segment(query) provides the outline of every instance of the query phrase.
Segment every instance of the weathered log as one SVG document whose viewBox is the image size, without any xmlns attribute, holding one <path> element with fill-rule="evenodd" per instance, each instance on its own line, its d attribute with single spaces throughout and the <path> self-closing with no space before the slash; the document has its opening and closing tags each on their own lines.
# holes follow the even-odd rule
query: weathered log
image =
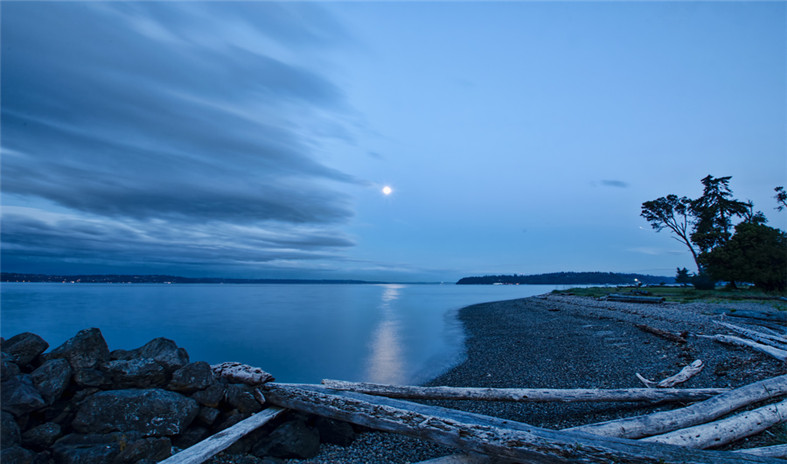
<svg viewBox="0 0 787 464">
<path fill-rule="evenodd" d="M 749 347 L 775 358 L 781 361 L 785 361 L 787 358 L 787 350 L 784 350 L 753 341 L 734 336 L 724 335 L 705 336 L 701 335 L 700 337 L 709 338 L 721 343 Z"/>
<path fill-rule="evenodd" d="M 696 360 L 686 366 L 674 375 L 666 378 L 659 382 L 650 381 L 642 376 L 638 373 L 635 375 L 649 388 L 655 387 L 660 388 L 669 388 L 681 383 L 685 382 L 700 372 L 704 367 L 702 360 Z"/>
<path fill-rule="evenodd" d="M 159 464 L 199 464 L 209 459 L 213 456 L 226 449 L 241 438 L 265 424 L 285 411 L 286 410 L 278 407 L 272 406 L 198 443 L 160 462 Z"/>
<path fill-rule="evenodd" d="M 674 334 L 670 332 L 659 329 L 643 324 L 635 324 L 636 327 L 644 331 L 676 343 L 683 344 L 687 342 L 685 336 L 678 334 Z"/>
<path fill-rule="evenodd" d="M 320 386 L 298 387 L 267 383 L 265 387 L 267 400 L 273 404 L 381 430 L 415 436 L 458 449 L 537 464 L 569 462 L 597 463 L 624 462 L 631 464 L 661 462 L 666 464 L 679 463 L 709 463 L 724 464 L 756 462 L 779 463 L 776 459 L 749 455 L 691 449 L 661 444 L 598 436 L 589 434 L 548 430 L 522 423 L 416 403 L 343 391 L 332 391 Z"/>
<path fill-rule="evenodd" d="M 253 386 L 260 385 L 267 382 L 275 380 L 273 376 L 259 368 L 236 362 L 226 362 L 216 365 L 211 365 L 214 375 L 218 378 L 223 378 L 232 383 L 242 383 Z"/>
<path fill-rule="evenodd" d="M 769 405 L 717 421 L 708 423 L 642 439 L 648 442 L 670 444 L 687 447 L 702 449 L 721 446 L 763 431 L 770 427 L 787 421 L 787 400 L 779 403 Z"/>
<path fill-rule="evenodd" d="M 741 408 L 763 401 L 787 395 L 787 375 L 782 375 L 753 383 L 727 392 L 701 402 L 683 408 L 650 414 L 569 428 L 567 431 L 580 431 L 600 435 L 627 438 L 639 438 L 651 435 L 658 435 L 712 421 Z"/>
<path fill-rule="evenodd" d="M 781 336 L 766 333 L 743 327 L 720 321 L 712 321 L 715 323 L 757 342 L 775 347 L 783 350 L 787 349 L 787 339 Z"/>
<path fill-rule="evenodd" d="M 740 453 L 744 453 L 762 456 L 783 458 L 787 458 L 787 444 L 780 445 L 776 445 L 763 447 L 751 448 L 736 450 L 733 452 Z"/>
<path fill-rule="evenodd" d="M 489 456 L 476 454 L 454 454 L 419 462 L 414 464 L 510 464 L 511 460 L 497 459 Z"/>
<path fill-rule="evenodd" d="M 606 296 L 606 300 L 609 301 L 619 302 L 636 303 L 658 304 L 664 302 L 666 298 L 660 297 L 646 296 L 632 295 L 614 294 L 610 294 Z"/>
<path fill-rule="evenodd" d="M 328 388 L 336 390 L 350 391 L 392 398 L 407 399 L 459 400 L 534 402 L 582 402 L 586 401 L 599 402 L 663 402 L 674 401 L 679 402 L 703 400 L 729 390 L 725 388 L 679 389 L 657 389 L 641 388 L 619 389 L 548 389 L 526 388 L 482 388 L 438 386 L 434 387 L 406 386 L 351 382 L 326 379 L 321 383 Z"/>
</svg>

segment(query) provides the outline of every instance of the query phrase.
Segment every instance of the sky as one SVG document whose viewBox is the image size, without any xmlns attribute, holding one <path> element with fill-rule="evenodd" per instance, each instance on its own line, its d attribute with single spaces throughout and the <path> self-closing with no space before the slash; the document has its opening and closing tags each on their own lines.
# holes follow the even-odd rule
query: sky
<svg viewBox="0 0 787 464">
<path fill-rule="evenodd" d="M 730 176 L 733 193 L 765 213 L 771 226 L 787 229 L 787 212 L 775 211 L 774 187 L 787 184 L 787 4 L 778 2 L 81 2 L 8 2 L 1 6 L 0 110 L 1 270 L 53 274 L 168 274 L 197 277 L 344 279 L 450 282 L 471 275 L 584 271 L 626 272 L 673 276 L 677 267 L 695 268 L 689 251 L 664 231 L 658 233 L 639 215 L 642 202 L 670 194 L 698 198 L 705 175 Z"/>
</svg>

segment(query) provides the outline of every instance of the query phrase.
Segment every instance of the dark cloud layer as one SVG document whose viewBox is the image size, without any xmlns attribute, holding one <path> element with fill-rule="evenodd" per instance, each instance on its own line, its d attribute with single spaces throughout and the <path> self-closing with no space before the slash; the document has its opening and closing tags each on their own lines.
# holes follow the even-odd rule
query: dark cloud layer
<svg viewBox="0 0 787 464">
<path fill-rule="evenodd" d="M 336 186 L 359 181 L 316 160 L 321 137 L 348 138 L 346 128 L 325 121 L 324 114 L 341 115 L 349 113 L 342 91 L 330 80 L 292 57 L 315 52 L 346 40 L 342 29 L 317 6 L 274 3 L 145 3 L 30 3 L 4 4 L 2 20 L 2 164 L 2 193 L 31 204 L 42 200 L 78 213 L 52 223 L 22 214 L 3 214 L 3 257 L 19 259 L 39 253 L 96 259 L 98 254 L 124 260 L 124 253 L 139 259 L 170 259 L 176 262 L 264 262 L 283 259 L 299 260 L 332 255 L 335 249 L 352 245 L 351 241 L 333 229 L 353 215 L 350 200 Z M 193 231 L 207 234 L 203 240 L 194 240 Z"/>
<path fill-rule="evenodd" d="M 604 186 L 620 188 L 628 188 L 629 184 L 623 181 L 617 180 L 602 180 L 601 182 Z"/>
</svg>

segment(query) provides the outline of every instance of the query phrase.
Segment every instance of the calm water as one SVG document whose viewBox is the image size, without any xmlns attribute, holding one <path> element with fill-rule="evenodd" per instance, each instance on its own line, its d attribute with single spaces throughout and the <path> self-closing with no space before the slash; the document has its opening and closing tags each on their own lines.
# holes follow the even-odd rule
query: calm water
<svg viewBox="0 0 787 464">
<path fill-rule="evenodd" d="M 319 382 L 322 378 L 393 383 L 419 383 L 437 375 L 462 361 L 464 334 L 456 318 L 457 309 L 476 303 L 525 297 L 548 292 L 557 287 L 536 285 L 504 286 L 407 285 L 245 285 L 87 284 L 3 283 L 0 289 L 1 335 L 6 338 L 27 331 L 39 334 L 54 348 L 84 328 L 99 327 L 111 349 L 133 349 L 158 336 L 169 338 L 188 351 L 191 359 L 210 362 L 237 361 L 263 368 L 284 382 Z"/>
</svg>

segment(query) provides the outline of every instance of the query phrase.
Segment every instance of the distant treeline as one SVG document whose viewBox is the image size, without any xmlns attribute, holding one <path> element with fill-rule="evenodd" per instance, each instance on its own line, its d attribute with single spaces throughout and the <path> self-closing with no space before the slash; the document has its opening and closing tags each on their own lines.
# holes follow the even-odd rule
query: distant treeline
<svg viewBox="0 0 787 464">
<path fill-rule="evenodd" d="M 654 276 L 650 275 L 603 272 L 561 272 L 533 275 L 492 275 L 476 277 L 464 277 L 457 282 L 458 285 L 523 284 L 566 285 L 586 285 L 590 284 L 607 285 L 634 285 L 638 282 L 647 285 L 670 284 L 674 283 L 674 277 Z"/>
<path fill-rule="evenodd" d="M 244 279 L 222 278 L 193 278 L 165 275 L 55 275 L 12 273 L 0 273 L 0 282 L 30 282 L 85 283 L 175 283 L 182 284 L 205 283 L 250 284 L 372 284 L 380 282 L 354 280 L 315 280 L 293 279 Z"/>
</svg>

